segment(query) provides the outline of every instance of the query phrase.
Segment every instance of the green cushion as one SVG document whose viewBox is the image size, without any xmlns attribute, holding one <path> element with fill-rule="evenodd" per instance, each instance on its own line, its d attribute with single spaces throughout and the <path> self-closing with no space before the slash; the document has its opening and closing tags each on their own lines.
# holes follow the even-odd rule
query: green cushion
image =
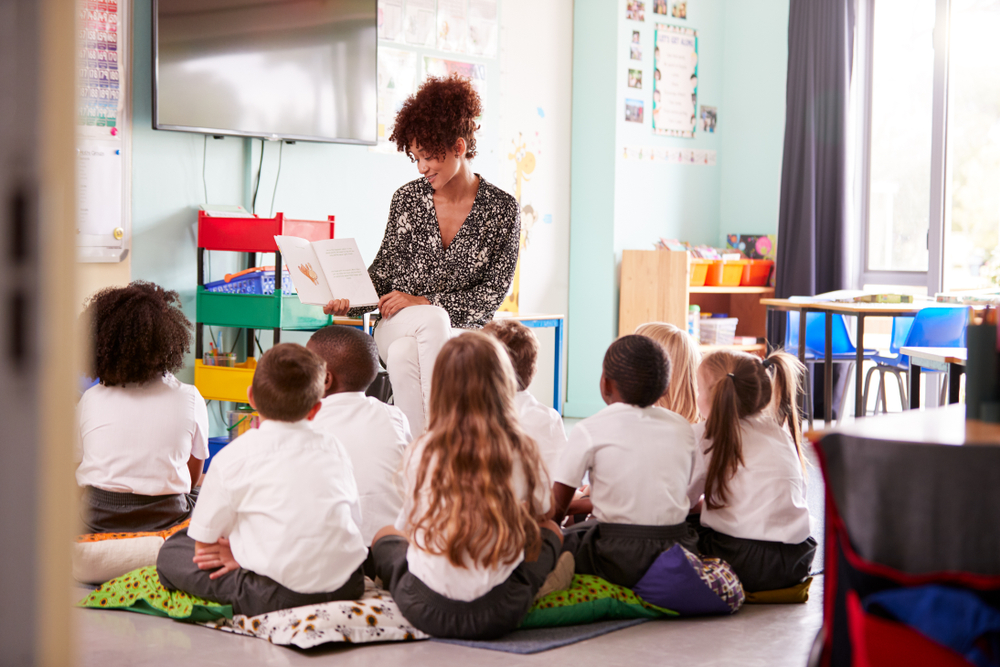
<svg viewBox="0 0 1000 667">
<path fill-rule="evenodd" d="M 582 624 L 603 620 L 644 618 L 653 619 L 677 616 L 676 612 L 646 603 L 629 589 L 612 584 L 596 576 L 579 574 L 574 576 L 570 590 L 557 591 L 537 600 L 521 624 L 521 628 L 549 627 Z"/>
<path fill-rule="evenodd" d="M 230 620 L 233 616 L 232 607 L 201 599 L 180 591 L 168 591 L 163 587 L 157 574 L 155 565 L 140 568 L 100 585 L 77 605 L 82 607 L 108 609 L 119 609 L 190 622 L 206 622 L 225 618 Z"/>
</svg>

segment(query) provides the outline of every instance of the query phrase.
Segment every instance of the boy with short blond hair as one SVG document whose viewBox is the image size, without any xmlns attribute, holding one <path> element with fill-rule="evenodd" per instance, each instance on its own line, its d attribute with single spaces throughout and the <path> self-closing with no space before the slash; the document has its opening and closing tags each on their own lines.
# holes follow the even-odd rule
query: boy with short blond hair
<svg viewBox="0 0 1000 667">
<path fill-rule="evenodd" d="M 336 437 L 315 431 L 309 423 L 320 410 L 326 363 L 301 345 L 286 343 L 273 346 L 259 361 L 247 396 L 262 418 L 260 428 L 241 435 L 215 456 L 188 528 L 167 540 L 159 554 L 156 567 L 164 587 L 232 606 L 234 613 L 250 616 L 310 604 L 359 598 L 365 592 L 362 564 L 368 554 L 359 526 L 361 519 L 357 490 L 350 458 Z"/>
</svg>

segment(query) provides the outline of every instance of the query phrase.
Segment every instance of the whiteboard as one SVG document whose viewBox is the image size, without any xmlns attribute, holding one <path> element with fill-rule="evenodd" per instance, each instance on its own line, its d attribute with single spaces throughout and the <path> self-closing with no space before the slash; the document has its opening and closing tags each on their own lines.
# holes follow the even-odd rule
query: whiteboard
<svg viewBox="0 0 1000 667">
<path fill-rule="evenodd" d="M 130 247 L 130 147 L 128 66 L 130 62 L 127 0 L 77 0 L 77 142 L 76 149 L 77 183 L 77 259 L 83 262 L 118 262 L 124 260 Z"/>
</svg>

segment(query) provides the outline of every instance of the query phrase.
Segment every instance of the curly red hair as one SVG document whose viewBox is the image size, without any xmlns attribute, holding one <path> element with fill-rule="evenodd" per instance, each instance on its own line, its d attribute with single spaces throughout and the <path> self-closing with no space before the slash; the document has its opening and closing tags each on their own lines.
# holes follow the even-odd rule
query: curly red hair
<svg viewBox="0 0 1000 667">
<path fill-rule="evenodd" d="M 465 157 L 470 159 L 476 156 L 476 145 L 475 132 L 480 128 L 475 121 L 483 112 L 481 99 L 469 80 L 457 74 L 453 74 L 446 78 L 429 77 L 420 87 L 416 94 L 407 99 L 396 116 L 394 128 L 389 140 L 395 142 L 399 152 L 404 152 L 412 161 L 416 161 L 410 148 L 417 145 L 434 157 L 440 159 L 453 148 L 459 137 L 466 141 Z"/>
</svg>

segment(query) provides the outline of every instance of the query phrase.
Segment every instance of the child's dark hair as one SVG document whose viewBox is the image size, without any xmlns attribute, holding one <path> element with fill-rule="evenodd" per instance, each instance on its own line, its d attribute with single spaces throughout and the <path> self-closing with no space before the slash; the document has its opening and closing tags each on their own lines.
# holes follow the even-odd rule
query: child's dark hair
<svg viewBox="0 0 1000 667">
<path fill-rule="evenodd" d="M 705 435 L 712 443 L 708 451 L 710 456 L 705 485 L 705 502 L 708 509 L 718 509 L 726 506 L 728 499 L 728 482 L 744 462 L 742 449 L 741 420 L 759 413 L 766 408 L 773 407 L 774 414 L 780 425 L 789 429 L 803 467 L 805 459 L 802 449 L 799 416 L 795 403 L 804 370 L 797 358 L 782 351 L 772 352 L 765 360 L 746 353 L 723 350 L 706 355 L 699 372 L 715 380 L 711 390 L 711 410 L 706 422 Z"/>
<path fill-rule="evenodd" d="M 373 338 L 357 328 L 340 325 L 331 325 L 315 332 L 308 342 L 307 347 L 321 357 L 327 363 L 327 370 L 336 376 L 338 391 L 347 391 L 358 392 L 367 390 L 378 374 L 378 350 Z"/>
<path fill-rule="evenodd" d="M 629 404 L 641 407 L 647 407 L 656 403 L 668 388 L 670 380 L 670 361 L 660 344 L 647 337 L 633 334 L 624 336 L 613 342 L 606 352 L 603 363 L 604 376 L 613 382 L 622 398 Z"/>
<path fill-rule="evenodd" d="M 320 357 L 302 346 L 294 343 L 280 343 L 267 351 L 258 362 L 252 383 L 254 406 L 263 418 L 280 421 L 293 422 L 303 419 L 323 396 L 326 364 Z"/>
<path fill-rule="evenodd" d="M 492 320 L 483 327 L 483 331 L 497 338 L 505 346 L 517 376 L 518 390 L 523 391 L 529 386 L 535 374 L 539 345 L 536 337 L 530 329 L 516 320 L 508 319 Z"/>
<path fill-rule="evenodd" d="M 90 372 L 107 386 L 145 383 L 181 368 L 190 345 L 191 323 L 181 311 L 179 293 L 166 290 L 150 282 L 135 281 L 125 287 L 108 287 L 88 298 L 84 314 L 89 327 L 93 346 Z"/>
</svg>

